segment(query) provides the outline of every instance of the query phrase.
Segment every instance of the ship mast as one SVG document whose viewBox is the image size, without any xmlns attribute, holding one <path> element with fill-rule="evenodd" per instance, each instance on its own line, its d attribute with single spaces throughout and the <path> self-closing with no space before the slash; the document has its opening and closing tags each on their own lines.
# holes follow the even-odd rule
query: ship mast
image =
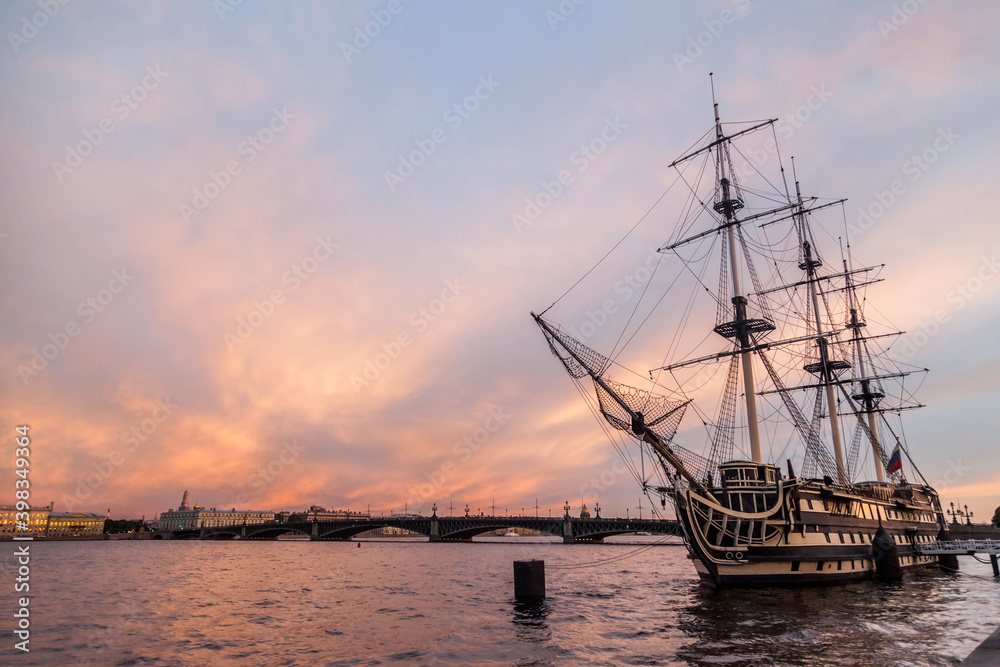
<svg viewBox="0 0 1000 667">
<path fill-rule="evenodd" d="M 714 99 L 714 86 L 713 99 L 716 129 L 717 157 L 720 170 L 721 201 L 715 203 L 714 210 L 725 215 L 728 240 L 729 258 L 733 292 L 732 302 L 735 308 L 735 318 L 733 323 L 726 325 L 727 333 L 733 332 L 741 350 L 741 357 L 744 385 L 744 392 L 752 460 L 757 463 L 762 463 L 752 361 L 751 356 L 753 344 L 750 338 L 750 333 L 753 326 L 752 321 L 747 318 L 747 298 L 742 295 L 736 249 L 735 227 L 738 222 L 735 218 L 735 212 L 745 204 L 737 197 L 733 197 L 727 173 L 728 158 L 727 146 L 721 125 L 718 103 Z M 716 331 L 722 333 L 717 326 Z"/>
<path fill-rule="evenodd" d="M 861 330 L 865 325 L 864 321 L 860 318 L 854 302 L 854 291 L 846 259 L 843 259 L 851 318 L 849 327 L 854 333 L 854 340 L 856 347 L 858 369 L 862 390 L 859 395 L 854 396 L 855 400 L 861 400 L 868 420 L 873 458 L 878 482 L 883 484 L 885 481 L 876 426 L 875 414 L 878 399 L 882 398 L 883 394 L 872 391 L 870 381 L 866 376 L 862 346 L 862 337 Z"/>
<path fill-rule="evenodd" d="M 812 304 L 816 334 L 816 340 L 820 355 L 819 363 L 806 364 L 804 370 L 819 375 L 825 388 L 832 440 L 839 484 L 848 484 L 835 397 L 836 372 L 850 367 L 847 362 L 840 360 L 831 360 L 828 347 L 828 342 L 824 336 L 819 306 L 816 269 L 823 264 L 818 255 L 814 257 L 805 214 L 803 210 L 800 185 L 796 177 L 795 183 L 797 199 L 796 216 L 802 241 L 803 260 L 798 266 L 807 272 L 807 282 Z"/>
</svg>

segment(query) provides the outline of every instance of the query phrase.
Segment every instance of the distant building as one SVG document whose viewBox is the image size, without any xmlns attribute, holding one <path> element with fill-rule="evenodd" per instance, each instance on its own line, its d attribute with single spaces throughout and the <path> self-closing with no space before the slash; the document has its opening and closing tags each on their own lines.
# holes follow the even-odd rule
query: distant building
<svg viewBox="0 0 1000 667">
<path fill-rule="evenodd" d="M 347 520 L 354 519 L 368 519 L 370 515 L 366 512 L 352 512 L 349 510 L 327 510 L 321 506 L 313 505 L 308 510 L 300 514 L 305 521 Z"/>
<path fill-rule="evenodd" d="M 276 514 L 275 519 L 282 522 L 289 522 L 294 516 L 299 521 L 324 521 L 337 520 L 360 519 L 364 520 L 370 518 L 369 512 L 352 512 L 348 510 L 327 510 L 321 506 L 313 505 L 308 510 L 298 511 L 283 511 Z"/>
<path fill-rule="evenodd" d="M 54 504 L 44 507 L 33 507 L 28 510 L 28 520 L 25 524 L 26 530 L 19 530 L 17 516 L 19 512 L 15 506 L 9 505 L 0 506 L 0 538 L 11 538 L 15 536 L 46 537 L 67 537 L 97 535 L 103 534 L 105 518 L 99 514 L 89 513 L 63 513 L 53 512 Z"/>
<path fill-rule="evenodd" d="M 275 517 L 274 512 L 260 511 L 226 510 L 218 510 L 214 508 L 205 508 L 195 505 L 192 509 L 184 510 L 169 510 L 160 514 L 157 524 L 157 531 L 197 529 L 205 527 L 260 524 L 274 521 Z"/>
<path fill-rule="evenodd" d="M 50 512 L 48 518 L 47 537 L 68 537 L 98 535 L 102 534 L 105 522 L 105 517 L 92 513 L 68 513 Z"/>
<path fill-rule="evenodd" d="M 235 510 L 219 510 L 215 508 L 203 508 L 198 505 L 188 506 L 188 492 L 185 491 L 181 504 L 177 510 L 171 509 L 160 514 L 156 524 L 156 530 L 163 531 L 197 529 L 205 527 L 260 524 L 275 521 L 275 516 L 274 512 Z"/>
<path fill-rule="evenodd" d="M 13 505 L 6 505 L 0 506 L 0 536 L 7 538 L 15 536 L 36 537 L 41 537 L 45 536 L 48 526 L 49 515 L 53 508 L 53 503 L 48 506 L 40 507 L 31 507 L 28 511 L 28 519 L 22 530 L 18 530 L 18 523 L 17 514 L 22 513 Z"/>
</svg>

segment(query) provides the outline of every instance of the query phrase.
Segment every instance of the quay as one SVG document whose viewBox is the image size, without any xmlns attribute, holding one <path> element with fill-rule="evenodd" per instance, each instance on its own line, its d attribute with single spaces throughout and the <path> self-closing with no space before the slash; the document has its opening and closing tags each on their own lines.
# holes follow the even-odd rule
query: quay
<svg viewBox="0 0 1000 667">
<path fill-rule="evenodd" d="M 964 660 L 960 663 L 961 667 L 995 667 L 1000 664 L 1000 627 L 988 637 Z"/>
</svg>

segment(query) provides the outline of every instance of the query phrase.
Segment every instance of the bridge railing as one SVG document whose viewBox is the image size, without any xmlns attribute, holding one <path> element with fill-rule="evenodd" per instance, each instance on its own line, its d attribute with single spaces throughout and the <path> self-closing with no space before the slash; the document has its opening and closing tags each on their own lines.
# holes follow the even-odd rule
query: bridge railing
<svg viewBox="0 0 1000 667">
<path fill-rule="evenodd" d="M 981 553 L 995 555 L 1000 554 L 1000 540 L 952 540 L 948 541 L 938 541 L 916 545 L 917 551 L 926 554 L 962 554 Z"/>
</svg>

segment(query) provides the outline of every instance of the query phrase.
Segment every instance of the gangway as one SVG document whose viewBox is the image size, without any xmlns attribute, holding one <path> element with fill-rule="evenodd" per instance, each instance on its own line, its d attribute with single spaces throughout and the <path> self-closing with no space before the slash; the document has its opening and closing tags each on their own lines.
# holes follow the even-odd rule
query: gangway
<svg viewBox="0 0 1000 667">
<path fill-rule="evenodd" d="M 1000 540 L 949 540 L 924 543 L 919 543 L 915 546 L 921 554 L 930 555 L 971 555 L 982 554 L 989 555 L 994 575 L 1000 578 L 1000 566 L 998 566 L 998 556 L 1000 556 Z"/>
</svg>

